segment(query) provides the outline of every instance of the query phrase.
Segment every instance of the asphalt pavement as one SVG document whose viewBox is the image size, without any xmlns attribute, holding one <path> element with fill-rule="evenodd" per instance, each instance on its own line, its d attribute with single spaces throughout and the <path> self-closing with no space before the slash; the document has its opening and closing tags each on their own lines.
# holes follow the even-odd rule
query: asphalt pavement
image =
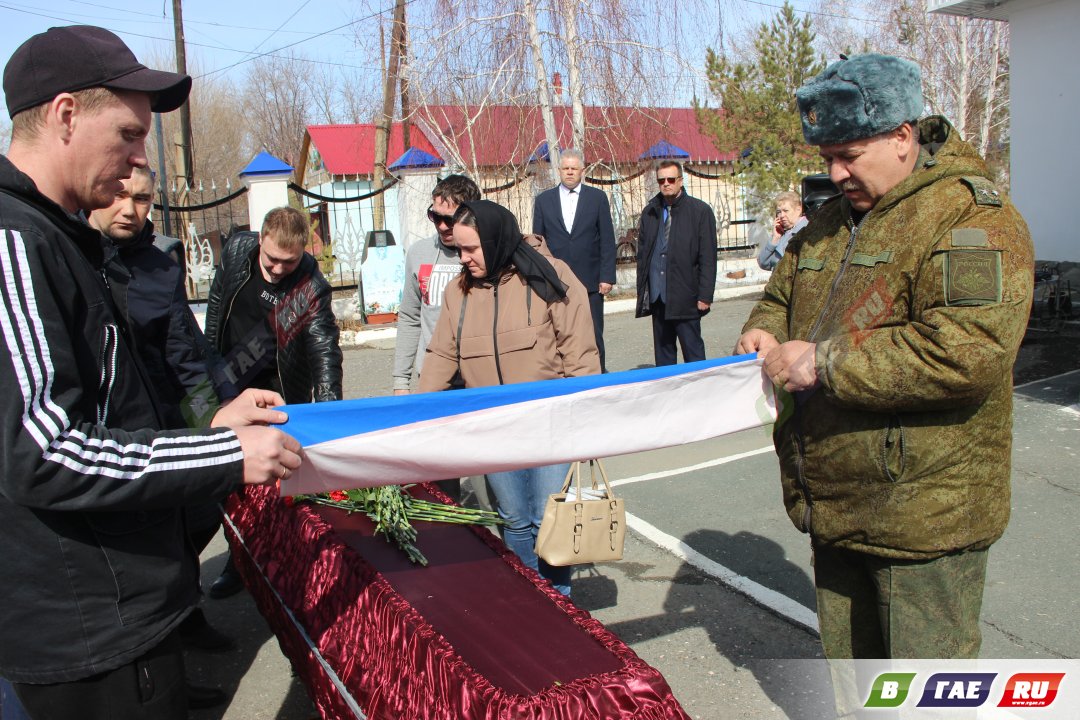
<svg viewBox="0 0 1080 720">
<path fill-rule="evenodd" d="M 693 445 L 609 459 L 608 472 L 626 501 L 629 527 L 623 561 L 575 570 L 574 598 L 666 677 L 690 717 L 706 719 L 823 718 L 831 714 L 831 701 L 819 659 L 809 545 L 784 514 L 768 428 L 760 428 Z M 1080 517 L 1080 475 L 1076 472 L 1080 438 L 1080 360 L 1077 355 L 1079 328 L 1071 323 L 1061 333 L 1029 337 L 1021 352 L 1015 401 L 1012 520 L 1004 537 L 991 549 L 982 621 L 984 658 L 1080 658 L 1080 633 L 1075 600 L 1080 594 L 1075 518 Z M 191 714 L 197 720 L 305 720 L 317 715 L 246 592 L 226 600 L 204 602 L 210 621 L 239 640 L 239 650 L 223 655 L 189 654 L 189 672 L 195 682 L 223 687 L 232 697 L 226 707 Z M 366 345 L 345 351 L 346 397 L 357 397 L 390 393 L 394 334 L 384 330 Z M 605 333 L 609 370 L 652 366 L 651 325 L 626 310 L 607 316 Z M 718 301 L 702 323 L 709 357 L 729 354 L 754 300 L 745 298 Z M 225 543 L 219 534 L 203 556 L 204 579 L 212 580 L 224 559 Z"/>
</svg>

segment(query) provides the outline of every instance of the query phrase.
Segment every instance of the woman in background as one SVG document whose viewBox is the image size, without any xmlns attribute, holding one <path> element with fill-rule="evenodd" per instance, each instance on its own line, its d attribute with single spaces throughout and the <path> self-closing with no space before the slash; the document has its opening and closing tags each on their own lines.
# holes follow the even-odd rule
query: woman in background
<svg viewBox="0 0 1080 720">
<path fill-rule="evenodd" d="M 787 246 L 792 237 L 808 223 L 801 200 L 798 194 L 789 191 L 780 193 L 775 200 L 775 217 L 773 231 L 771 240 L 763 242 L 758 254 L 758 265 L 764 270 L 771 270 L 775 268 L 786 251 Z"/>
</svg>

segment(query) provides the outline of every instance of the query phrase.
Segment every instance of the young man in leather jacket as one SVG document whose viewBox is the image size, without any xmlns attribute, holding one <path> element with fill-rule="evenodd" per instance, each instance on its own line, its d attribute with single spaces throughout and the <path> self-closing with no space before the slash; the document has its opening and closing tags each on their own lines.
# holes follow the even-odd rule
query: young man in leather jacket
<svg viewBox="0 0 1080 720">
<path fill-rule="evenodd" d="M 342 399 L 342 354 L 338 343 L 339 329 L 331 308 L 331 289 L 313 256 L 303 250 L 311 234 L 306 216 L 292 207 L 278 207 L 267 213 L 260 233 L 240 232 L 228 240 L 222 250 L 221 264 L 211 284 L 204 333 L 221 358 L 224 377 L 217 382 L 243 388 L 260 388 L 278 391 L 289 404 L 338 400 Z M 221 575 L 210 587 L 209 596 L 216 599 L 232 596 L 243 587 L 230 559 Z"/>
</svg>

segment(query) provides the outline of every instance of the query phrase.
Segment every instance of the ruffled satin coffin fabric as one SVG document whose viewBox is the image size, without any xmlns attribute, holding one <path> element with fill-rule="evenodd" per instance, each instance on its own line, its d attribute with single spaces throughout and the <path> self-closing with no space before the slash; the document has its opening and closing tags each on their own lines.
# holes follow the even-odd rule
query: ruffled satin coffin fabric
<svg viewBox="0 0 1080 720">
<path fill-rule="evenodd" d="M 418 546 L 431 562 L 427 568 L 414 565 L 381 537 L 372 537 L 372 524 L 362 515 L 307 504 L 286 505 L 273 489 L 249 487 L 228 499 L 227 513 L 239 536 L 225 523 L 233 555 L 246 584 L 324 718 L 351 718 L 358 707 L 366 717 L 390 720 L 448 720 L 512 718 L 516 720 L 570 720 L 610 718 L 652 720 L 687 718 L 661 674 L 587 613 L 566 600 L 484 529 L 418 522 Z M 421 495 L 446 500 L 431 485 L 413 490 Z"/>
</svg>

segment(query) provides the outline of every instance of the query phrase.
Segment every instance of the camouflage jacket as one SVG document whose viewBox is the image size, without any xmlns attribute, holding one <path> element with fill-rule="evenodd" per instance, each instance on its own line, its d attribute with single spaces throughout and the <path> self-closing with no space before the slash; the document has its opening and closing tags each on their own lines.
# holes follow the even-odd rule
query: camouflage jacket
<svg viewBox="0 0 1080 720">
<path fill-rule="evenodd" d="M 793 523 L 820 544 L 830 544 L 881 556 L 924 560 L 962 549 L 986 547 L 1002 535 L 1009 517 L 1012 422 L 1011 370 L 1028 320 L 1033 284 L 1033 249 L 1027 225 L 1009 200 L 994 187 L 983 162 L 942 117 L 920 122 L 921 152 L 914 172 L 889 192 L 854 226 L 846 197 L 826 203 L 790 245 L 745 326 L 769 331 L 778 339 L 817 342 L 815 364 L 821 386 L 796 396 L 774 429 L 785 503 Z"/>
</svg>

